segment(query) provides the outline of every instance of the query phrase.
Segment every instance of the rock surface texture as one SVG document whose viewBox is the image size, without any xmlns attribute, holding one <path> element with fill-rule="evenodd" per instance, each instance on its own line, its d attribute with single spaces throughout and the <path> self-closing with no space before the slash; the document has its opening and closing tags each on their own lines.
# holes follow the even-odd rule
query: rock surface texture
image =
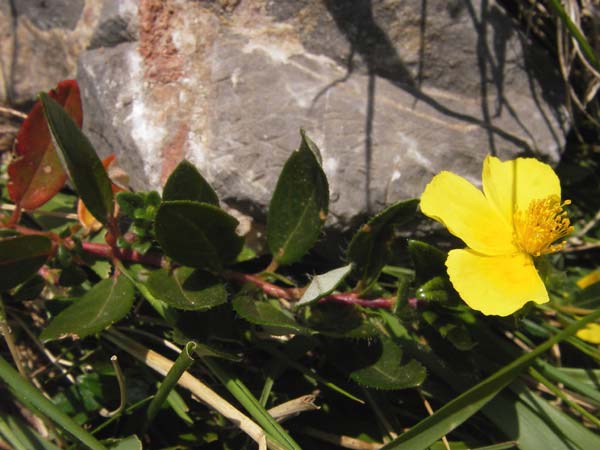
<svg viewBox="0 0 600 450">
<path fill-rule="evenodd" d="M 127 27 L 132 20 L 131 14 L 137 14 L 137 3 L 129 1 L 81 0 L 0 0 L 0 102 L 17 105 L 34 99 L 39 91 L 53 88 L 61 79 L 72 78 L 76 75 L 78 56 L 88 48 L 111 45 L 134 37 L 134 31 Z M 114 23 L 114 17 L 118 17 L 123 21 L 116 27 Z"/>
<path fill-rule="evenodd" d="M 418 2 L 411 0 L 139 0 L 95 2 L 58 0 L 44 3 L 69 3 L 70 18 L 36 20 L 30 7 L 17 12 L 20 20 L 49 34 L 56 27 L 76 30 L 86 19 L 90 24 L 77 42 L 89 49 L 79 56 L 78 76 L 84 99 L 85 129 L 101 154 L 115 153 L 137 188 L 159 188 L 182 157 L 194 162 L 227 204 L 262 221 L 281 167 L 300 139 L 298 130 L 302 127 L 320 147 L 331 190 L 330 226 L 343 229 L 353 225 L 365 214 L 374 213 L 393 201 L 418 196 L 433 174 L 445 168 L 478 181 L 484 156 L 490 152 L 504 158 L 534 153 L 551 161 L 558 160 L 568 125 L 563 106 L 562 86 L 550 58 L 520 33 L 502 9 L 489 2 L 463 0 Z M 49 70 L 52 65 L 47 61 L 37 70 Z M 64 58 L 59 63 L 69 65 L 72 59 Z"/>
</svg>

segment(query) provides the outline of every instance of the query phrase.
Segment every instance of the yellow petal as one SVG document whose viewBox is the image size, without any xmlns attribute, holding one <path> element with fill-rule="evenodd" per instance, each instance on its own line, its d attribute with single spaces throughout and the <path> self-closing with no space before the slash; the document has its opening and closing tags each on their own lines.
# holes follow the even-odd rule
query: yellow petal
<svg viewBox="0 0 600 450">
<path fill-rule="evenodd" d="M 577 337 L 583 340 L 593 344 L 600 344 L 600 325 L 595 323 L 591 323 L 584 328 L 578 331 L 576 334 Z"/>
<path fill-rule="evenodd" d="M 600 269 L 597 269 L 593 271 L 577 280 L 576 283 L 579 288 L 584 289 L 596 283 L 600 282 Z"/>
<path fill-rule="evenodd" d="M 533 301 L 539 304 L 547 302 L 549 298 L 545 287 L 537 272 L 531 257 L 523 253 L 518 253 L 506 256 L 485 256 L 468 249 L 460 250 L 450 250 L 446 264 L 451 282 L 461 297 L 472 309 L 480 311 L 486 315 L 508 316 L 521 308 L 529 301 Z"/>
<path fill-rule="evenodd" d="M 513 233 L 512 229 L 499 213 L 476 187 L 463 178 L 450 172 L 443 171 L 434 177 L 426 187 L 421 197 L 420 207 L 424 214 L 444 224 L 450 232 L 461 239 L 470 247 L 483 254 L 494 255 L 510 254 L 516 251 L 513 242 Z"/>
<path fill-rule="evenodd" d="M 533 158 L 520 158 L 503 162 L 492 156 L 487 156 L 484 162 L 482 176 L 483 190 L 487 199 L 496 206 L 504 218 L 512 225 L 514 212 L 518 210 L 525 211 L 532 200 L 546 198 L 554 195 L 560 199 L 561 191 L 559 180 L 552 167 Z"/>
<path fill-rule="evenodd" d="M 87 231 L 91 231 L 95 232 L 102 228 L 102 224 L 95 218 L 87 208 L 81 199 L 79 199 L 77 205 L 77 213 L 78 219 L 80 223 Z"/>
</svg>

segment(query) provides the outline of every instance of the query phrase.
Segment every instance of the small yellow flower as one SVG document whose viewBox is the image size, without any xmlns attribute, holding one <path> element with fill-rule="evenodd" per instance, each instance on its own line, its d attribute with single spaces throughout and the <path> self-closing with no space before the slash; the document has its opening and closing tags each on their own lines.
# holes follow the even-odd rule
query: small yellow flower
<svg viewBox="0 0 600 450">
<path fill-rule="evenodd" d="M 484 161 L 482 177 L 483 192 L 458 175 L 445 171 L 437 174 L 426 187 L 421 198 L 421 209 L 424 214 L 445 225 L 451 233 L 463 240 L 468 248 L 449 251 L 446 264 L 451 282 L 464 301 L 472 308 L 486 315 L 508 316 L 518 310 L 530 301 L 540 304 L 549 301 L 548 293 L 533 263 L 533 258 L 560 250 L 565 245 L 560 240 L 573 230 L 564 208 L 570 201 L 561 202 L 561 191 L 559 179 L 550 166 L 532 158 L 520 158 L 504 162 L 495 157 L 489 156 Z"/>
<path fill-rule="evenodd" d="M 583 340 L 593 344 L 600 344 L 600 325 L 596 323 L 591 323 L 581 330 L 577 331 L 576 336 Z"/>
<path fill-rule="evenodd" d="M 596 269 L 585 276 L 581 277 L 576 283 L 579 288 L 584 289 L 596 283 L 600 282 L 600 269 Z"/>
</svg>

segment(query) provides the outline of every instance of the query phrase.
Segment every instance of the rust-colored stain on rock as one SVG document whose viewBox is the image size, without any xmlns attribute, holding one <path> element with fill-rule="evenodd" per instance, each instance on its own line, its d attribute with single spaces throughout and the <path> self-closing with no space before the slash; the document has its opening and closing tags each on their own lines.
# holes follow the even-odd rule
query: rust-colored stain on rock
<svg viewBox="0 0 600 450">
<path fill-rule="evenodd" d="M 187 139 L 187 135 L 189 131 L 189 125 L 182 123 L 166 145 L 162 149 L 162 156 L 161 183 L 163 186 L 168 177 L 176 167 L 185 157 L 184 149 Z"/>
<path fill-rule="evenodd" d="M 154 0 L 141 0 L 139 8 L 140 37 L 139 44 L 139 51 L 145 63 L 145 78 L 160 83 L 167 83 L 178 80 L 183 75 L 183 62 L 173 42 L 171 31 L 173 27 L 172 22 L 174 15 L 174 6 L 172 1 Z"/>
</svg>

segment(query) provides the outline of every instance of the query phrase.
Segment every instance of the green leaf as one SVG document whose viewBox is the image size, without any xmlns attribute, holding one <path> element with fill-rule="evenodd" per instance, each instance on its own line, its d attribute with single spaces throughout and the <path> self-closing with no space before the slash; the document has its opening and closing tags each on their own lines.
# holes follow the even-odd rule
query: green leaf
<svg viewBox="0 0 600 450">
<path fill-rule="evenodd" d="M 132 307 L 135 296 L 135 292 L 132 284 L 127 277 L 121 276 L 115 279 L 107 279 L 103 280 L 90 289 L 82 298 L 76 301 L 56 316 L 42 333 L 40 337 L 43 341 L 48 341 L 71 335 L 82 338 L 100 331 L 111 325 L 125 316 Z"/>
<path fill-rule="evenodd" d="M 447 276 L 443 275 L 444 276 L 435 276 L 419 287 L 416 291 L 416 295 L 417 299 L 427 301 L 443 303 L 448 303 L 449 300 L 455 299 L 454 290 Z"/>
<path fill-rule="evenodd" d="M 172 274 L 162 268 L 151 273 L 147 282 L 147 286 L 153 296 L 173 307 L 186 310 L 206 310 L 226 302 L 227 298 L 227 293 L 224 285 L 220 282 L 218 278 L 206 272 L 186 267 L 180 267 L 174 270 Z"/>
<path fill-rule="evenodd" d="M 236 234 L 235 230 L 238 224 L 237 220 L 214 205 L 183 200 L 163 202 L 157 212 L 155 222 L 155 235 L 165 254 L 183 265 L 214 271 L 220 271 L 227 264 L 235 260 L 243 245 L 243 239 Z"/>
<path fill-rule="evenodd" d="M 39 235 L 26 235 L 0 240 L 0 292 L 5 291 L 27 280 L 34 275 L 37 271 L 46 261 L 52 250 L 52 244 L 49 238 Z"/>
<path fill-rule="evenodd" d="M 380 322 L 378 318 L 371 315 L 366 317 L 364 313 L 353 305 L 332 303 L 318 303 L 310 306 L 310 313 L 306 320 L 307 325 L 312 330 L 317 331 L 321 334 L 334 337 L 355 338 L 357 339 L 375 337 L 381 333 Z"/>
<path fill-rule="evenodd" d="M 142 444 L 138 437 L 134 435 L 132 435 L 120 440 L 116 445 L 110 447 L 110 450 L 142 450 Z"/>
<path fill-rule="evenodd" d="M 415 240 L 408 240 L 408 251 L 414 267 L 418 282 L 424 282 L 436 276 L 442 276 L 446 274 L 445 262 L 447 257 L 446 253 L 431 245 L 421 241 Z"/>
<path fill-rule="evenodd" d="M 313 302 L 331 293 L 346 277 L 352 271 L 352 264 L 348 264 L 348 265 L 335 269 L 323 274 L 313 277 L 309 285 L 298 302 L 297 306 L 305 305 Z"/>
<path fill-rule="evenodd" d="M 194 351 L 198 356 L 203 357 L 210 357 L 222 359 L 235 362 L 239 362 L 243 359 L 239 355 L 223 351 L 219 348 L 201 343 L 197 343 L 197 345 Z"/>
<path fill-rule="evenodd" d="M 194 165 L 184 159 L 176 168 L 169 177 L 163 189 L 163 200 L 167 201 L 180 200 L 188 200 L 212 204 L 219 207 L 218 196 Z"/>
<path fill-rule="evenodd" d="M 144 200 L 141 193 L 137 193 L 126 191 L 116 193 L 116 199 L 119 206 L 121 215 L 124 215 L 133 218 L 136 210 L 145 207 Z"/>
<path fill-rule="evenodd" d="M 353 380 L 365 386 L 380 389 L 390 390 L 403 389 L 418 386 L 424 381 L 426 374 L 426 370 L 419 362 L 414 359 L 403 365 L 401 363 L 403 352 L 391 339 L 381 338 L 382 352 L 378 360 L 371 366 L 352 372 L 351 377 Z"/>
<path fill-rule="evenodd" d="M 46 285 L 46 282 L 44 278 L 38 274 L 36 274 L 21 285 L 13 294 L 13 299 L 16 301 L 20 301 L 31 300 L 37 298 L 42 292 Z"/>
<path fill-rule="evenodd" d="M 398 238 L 396 228 L 411 220 L 416 212 L 418 200 L 412 199 L 394 204 L 369 220 L 353 237 L 348 248 L 348 259 L 355 264 L 356 269 L 360 276 L 363 289 L 367 288 L 376 281 L 382 268 L 391 258 L 395 250 L 393 245 Z"/>
<path fill-rule="evenodd" d="M 464 324 L 450 322 L 437 326 L 439 332 L 441 336 L 447 339 L 459 350 L 464 351 L 468 351 L 474 348 L 478 344 L 472 338 Z"/>
<path fill-rule="evenodd" d="M 53 141 L 64 166 L 79 195 L 88 209 L 97 220 L 105 224 L 111 216 L 113 211 L 113 196 L 111 182 L 103 165 L 90 142 L 60 105 L 46 94 L 42 92 L 39 97 L 50 129 Z"/>
<path fill-rule="evenodd" d="M 176 390 L 172 390 L 169 394 L 167 398 L 167 402 L 169 406 L 185 423 L 189 425 L 193 425 L 194 421 L 188 414 L 189 408 L 181 396 Z"/>
<path fill-rule="evenodd" d="M 303 333 L 308 331 L 306 328 L 299 324 L 291 317 L 285 314 L 282 310 L 268 302 L 256 300 L 248 296 L 242 295 L 238 295 L 233 300 L 232 305 L 235 311 L 244 319 L 255 324 L 265 326 L 274 327 L 282 331 L 282 334 L 291 332 L 298 333 Z"/>
<path fill-rule="evenodd" d="M 301 131 L 302 141 L 298 150 L 294 151 L 285 164 L 278 180 L 275 191 L 271 200 L 267 220 L 267 240 L 269 248 L 275 260 L 281 265 L 290 264 L 299 260 L 314 244 L 318 238 L 327 215 L 329 199 L 328 182 L 320 164 L 320 157 L 316 145 Z"/>
<path fill-rule="evenodd" d="M 432 415 L 421 421 L 396 439 L 384 446 L 382 450 L 425 450 L 435 442 L 461 424 L 478 411 L 497 395 L 500 391 L 510 383 L 528 366 L 533 363 L 535 359 L 548 350 L 554 345 L 572 335 L 579 329 L 592 322 L 600 317 L 600 310 L 595 312 L 572 324 L 531 351 L 523 355 L 446 404 Z"/>
</svg>

